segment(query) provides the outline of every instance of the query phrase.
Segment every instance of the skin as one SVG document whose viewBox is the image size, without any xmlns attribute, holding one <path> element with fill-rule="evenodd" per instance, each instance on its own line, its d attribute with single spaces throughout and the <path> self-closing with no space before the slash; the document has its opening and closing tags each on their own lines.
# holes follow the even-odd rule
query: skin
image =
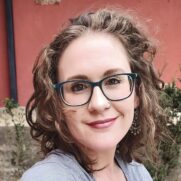
<svg viewBox="0 0 181 181">
<path fill-rule="evenodd" d="M 95 87 L 93 93 L 92 97 L 89 103 L 85 105 L 77 107 L 64 106 L 63 111 L 68 128 L 74 137 L 82 146 L 90 157 L 97 159 L 97 164 L 95 164 L 95 169 L 98 169 L 107 166 L 103 171 L 95 172 L 94 177 L 95 175 L 96 180 L 119 180 L 126 180 L 121 170 L 114 162 L 114 157 L 117 144 L 121 141 L 128 131 L 132 123 L 134 114 L 134 110 L 138 105 L 139 101 L 134 90 L 130 97 L 121 101 L 109 101 L 102 93 L 99 87 Z M 66 81 L 81 74 L 87 79 L 91 81 L 98 81 L 106 76 L 104 75 L 106 74 L 110 75 L 118 73 L 130 73 L 131 71 L 129 63 L 129 59 L 126 51 L 121 42 L 111 35 L 103 33 L 88 32 L 72 42 L 66 49 L 63 54 L 58 65 L 59 81 Z M 99 120 L 111 119 L 110 118 L 115 120 L 110 126 L 103 128 L 97 129 L 90 126 L 87 124 Z"/>
</svg>

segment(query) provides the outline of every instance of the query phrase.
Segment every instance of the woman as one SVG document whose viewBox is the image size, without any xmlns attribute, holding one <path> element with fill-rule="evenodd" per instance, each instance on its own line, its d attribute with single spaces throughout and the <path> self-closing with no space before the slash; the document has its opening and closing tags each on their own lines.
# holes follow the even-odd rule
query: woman
<svg viewBox="0 0 181 181">
<path fill-rule="evenodd" d="M 33 69 L 34 79 L 34 92 L 27 105 L 26 113 L 28 122 L 31 128 L 31 136 L 41 142 L 41 148 L 45 156 L 45 158 L 37 163 L 24 174 L 21 181 L 28 181 L 32 180 L 45 181 L 71 181 L 75 180 L 82 181 L 151 181 L 152 179 L 150 175 L 146 169 L 141 163 L 147 160 L 154 160 L 155 156 L 155 142 L 154 140 L 157 127 L 158 117 L 161 118 L 161 109 L 158 102 L 158 97 L 162 82 L 155 73 L 152 65 L 152 61 L 156 52 L 155 48 L 131 17 L 125 13 L 106 9 L 100 9 L 93 13 L 88 13 L 71 20 L 70 24 L 56 36 L 54 40 L 41 52 Z M 36 119 L 32 116 L 35 111 Z"/>
</svg>

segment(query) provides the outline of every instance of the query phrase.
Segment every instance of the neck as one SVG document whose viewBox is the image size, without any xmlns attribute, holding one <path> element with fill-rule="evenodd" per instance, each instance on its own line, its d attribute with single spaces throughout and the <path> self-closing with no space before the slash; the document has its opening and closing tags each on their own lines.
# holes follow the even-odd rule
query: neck
<svg viewBox="0 0 181 181">
<path fill-rule="evenodd" d="M 93 170 L 101 170 L 99 169 L 110 167 L 108 168 L 113 168 L 113 167 L 115 163 L 114 159 L 115 155 L 115 150 L 117 149 L 113 148 L 109 150 L 94 151 L 90 150 L 85 152 L 89 154 L 88 155 L 92 160 L 96 160 L 96 162 L 93 166 Z"/>
<path fill-rule="evenodd" d="M 116 150 L 115 148 L 107 151 L 93 152 L 94 151 L 89 152 L 89 157 L 92 159 L 96 160 L 96 162 L 93 166 L 93 170 L 98 170 L 93 173 L 94 178 L 95 176 L 96 181 L 105 181 L 110 180 L 112 181 L 123 180 L 125 181 L 125 179 L 124 175 L 122 171 L 119 167 L 115 161 L 115 150 Z"/>
</svg>

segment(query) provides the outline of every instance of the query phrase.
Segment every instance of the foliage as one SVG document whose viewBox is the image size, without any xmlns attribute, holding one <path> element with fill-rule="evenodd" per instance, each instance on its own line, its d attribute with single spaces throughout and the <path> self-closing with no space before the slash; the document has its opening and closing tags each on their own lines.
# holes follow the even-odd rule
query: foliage
<svg viewBox="0 0 181 181">
<path fill-rule="evenodd" d="M 160 96 L 160 99 L 161 105 L 165 111 L 165 112 L 168 116 L 168 120 L 167 121 L 166 126 L 168 129 L 172 138 L 173 139 L 165 139 L 160 142 L 158 146 L 159 153 L 161 161 L 162 162 L 157 165 L 153 165 L 149 163 L 147 165 L 148 170 L 149 170 L 154 180 L 155 181 L 164 181 L 166 176 L 170 173 L 171 170 L 179 164 L 178 161 L 179 152 L 181 141 L 181 91 L 180 89 L 176 87 L 175 83 L 173 81 L 173 83 L 166 85 L 163 92 Z"/>
<path fill-rule="evenodd" d="M 6 98 L 4 102 L 5 108 L 6 106 L 7 112 L 8 110 L 10 114 L 12 113 L 10 113 L 13 108 L 16 108 L 20 105 L 13 100 L 15 99 Z"/>
</svg>

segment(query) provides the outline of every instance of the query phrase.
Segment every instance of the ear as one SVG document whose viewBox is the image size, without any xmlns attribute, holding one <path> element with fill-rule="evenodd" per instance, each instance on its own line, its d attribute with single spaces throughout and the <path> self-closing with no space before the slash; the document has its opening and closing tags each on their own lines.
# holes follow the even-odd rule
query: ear
<svg viewBox="0 0 181 181">
<path fill-rule="evenodd" d="M 140 102 L 139 98 L 136 94 L 135 92 L 134 101 L 134 107 L 135 109 L 138 108 L 138 107 L 140 103 Z"/>
</svg>

